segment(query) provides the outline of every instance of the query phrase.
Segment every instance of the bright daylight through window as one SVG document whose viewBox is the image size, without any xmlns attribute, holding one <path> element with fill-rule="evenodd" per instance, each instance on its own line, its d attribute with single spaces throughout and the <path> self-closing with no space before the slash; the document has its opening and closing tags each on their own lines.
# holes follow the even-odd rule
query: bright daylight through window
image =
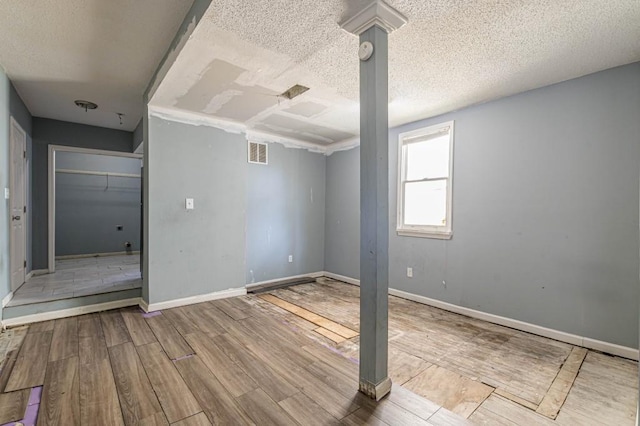
<svg viewBox="0 0 640 426">
<path fill-rule="evenodd" d="M 398 216 L 397 231 L 399 235 L 447 239 L 452 237 L 452 180 L 453 148 L 453 121 L 405 133 L 399 134 L 399 165 Z"/>
</svg>

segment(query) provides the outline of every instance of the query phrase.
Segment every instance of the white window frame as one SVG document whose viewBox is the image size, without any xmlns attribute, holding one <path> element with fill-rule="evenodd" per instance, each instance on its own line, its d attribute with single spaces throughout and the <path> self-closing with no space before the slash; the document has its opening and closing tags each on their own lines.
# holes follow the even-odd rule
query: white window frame
<svg viewBox="0 0 640 426">
<path fill-rule="evenodd" d="M 397 216 L 397 224 L 396 231 L 398 235 L 403 236 L 442 239 L 451 239 L 453 235 L 452 224 L 453 173 L 454 135 L 454 121 L 446 122 L 408 132 L 401 133 L 398 138 L 398 165 Z M 408 140 L 434 135 L 448 131 L 449 135 L 449 175 L 446 179 L 447 183 L 446 210 L 446 225 L 442 226 L 434 226 L 408 225 L 404 224 L 404 197 L 406 177 L 407 150 L 403 148 L 408 145 Z"/>
</svg>

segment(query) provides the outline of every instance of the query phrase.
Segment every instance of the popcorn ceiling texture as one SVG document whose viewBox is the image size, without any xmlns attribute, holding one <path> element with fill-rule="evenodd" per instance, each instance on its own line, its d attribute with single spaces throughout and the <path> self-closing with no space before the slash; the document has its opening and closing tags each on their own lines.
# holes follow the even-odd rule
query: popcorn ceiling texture
<svg viewBox="0 0 640 426">
<path fill-rule="evenodd" d="M 394 126 L 617 66 L 640 60 L 640 3 L 636 0 L 539 0 L 533 1 L 389 0 L 389 4 L 408 17 L 408 24 L 391 34 L 389 39 L 390 105 L 390 125 Z M 208 64 L 220 58 L 246 71 L 235 81 L 247 86 L 257 85 L 279 93 L 294 84 L 302 84 L 312 89 L 293 101 L 279 102 L 274 99 L 264 111 L 247 120 L 225 117 L 232 121 L 242 121 L 249 127 L 311 142 L 320 143 L 307 135 L 309 129 L 293 129 L 269 117 L 286 117 L 341 131 L 336 135 L 348 139 L 358 133 L 358 38 L 339 29 L 338 23 L 368 1 L 255 0 L 214 0 L 161 89 L 162 95 L 157 98 L 159 105 L 175 106 L 179 98 L 198 82 Z M 296 103 L 314 103 L 318 114 L 305 116 L 291 115 Z M 256 101 L 241 90 L 233 93 L 249 104 Z M 339 142 L 327 132 L 319 136 Z M 215 98 L 220 93 L 205 93 L 207 97 Z"/>
<path fill-rule="evenodd" d="M 640 60 L 640 1 L 632 0 L 391 0 L 387 2 L 409 18 L 409 23 L 390 35 L 390 124 L 394 126 L 444 112 Z M 337 143 L 336 138 L 352 138 L 358 134 L 358 38 L 341 30 L 338 24 L 371 0 L 213 0 L 206 14 L 194 32 L 153 99 L 154 105 L 207 114 L 218 119 L 317 144 Z M 37 1 L 0 1 L 0 65 L 5 68 L 33 115 L 129 130 L 134 129 L 142 110 L 142 93 L 193 0 L 49 0 Z M 312 89 L 292 101 L 279 99 L 275 96 L 295 84 L 302 84 Z M 240 74 L 232 78 L 207 71 L 216 60 L 237 68 Z M 96 101 L 100 108 L 88 115 L 71 103 L 76 97 Z M 115 111 L 125 113 L 124 126 L 120 127 Z M 294 106 L 306 102 L 305 114 Z M 299 119 L 310 125 L 301 127 Z"/>
<path fill-rule="evenodd" d="M 192 2 L 188 0 L 45 0 L 33 1 L 3 0 L 0 5 L 0 66 L 4 67 L 30 111 L 35 116 L 133 131 L 141 117 L 143 106 L 142 97 L 151 77 L 168 47 Z M 86 99 L 97 103 L 100 107 L 89 114 L 73 105 L 74 99 Z M 115 112 L 125 113 L 122 127 Z"/>
</svg>

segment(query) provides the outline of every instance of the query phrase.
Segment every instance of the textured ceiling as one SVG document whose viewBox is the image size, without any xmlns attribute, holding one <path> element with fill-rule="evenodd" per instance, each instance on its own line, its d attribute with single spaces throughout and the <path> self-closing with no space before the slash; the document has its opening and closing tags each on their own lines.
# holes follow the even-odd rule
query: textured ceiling
<svg viewBox="0 0 640 426">
<path fill-rule="evenodd" d="M 636 0 L 474 0 L 389 0 L 390 4 L 408 17 L 409 23 L 389 36 L 390 122 L 393 126 L 640 60 L 640 1 Z M 250 129 L 323 145 L 352 138 L 359 129 L 357 38 L 342 31 L 337 24 L 350 12 L 369 1 L 351 0 L 254 0 L 214 0 L 152 100 L 153 105 L 193 112 L 200 117 L 207 116 L 232 127 L 240 123 Z M 295 83 L 312 89 L 292 101 L 276 97 Z"/>
<path fill-rule="evenodd" d="M 35 116 L 127 130 L 133 130 L 141 116 L 143 108 L 142 96 L 152 75 L 183 20 L 193 0 L 1 0 L 0 5 L 0 65 L 4 68 L 31 112 Z M 86 112 L 73 105 L 74 99 L 85 99 L 99 104 L 98 110 Z M 121 127 L 116 112 L 125 113 Z"/>
</svg>

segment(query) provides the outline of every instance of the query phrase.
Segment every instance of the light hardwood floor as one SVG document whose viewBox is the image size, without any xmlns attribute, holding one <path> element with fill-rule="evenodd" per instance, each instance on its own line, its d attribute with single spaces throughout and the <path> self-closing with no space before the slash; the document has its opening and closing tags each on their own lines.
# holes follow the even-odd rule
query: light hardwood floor
<svg viewBox="0 0 640 426">
<path fill-rule="evenodd" d="M 193 425 L 226 424 L 297 424 L 396 425 L 419 424 L 556 425 L 633 425 L 637 393 L 637 363 L 454 314 L 390 296 L 390 348 L 389 371 L 394 385 L 391 394 L 378 404 L 357 393 L 358 360 L 358 287 L 322 278 L 319 282 L 272 291 L 267 295 L 251 295 L 171 309 L 150 315 L 131 308 L 30 325 L 20 351 L 10 351 L 0 374 L 0 423 L 18 420 L 25 411 L 38 412 L 38 424 L 166 424 Z M 42 385 L 42 398 L 36 395 Z"/>
</svg>

